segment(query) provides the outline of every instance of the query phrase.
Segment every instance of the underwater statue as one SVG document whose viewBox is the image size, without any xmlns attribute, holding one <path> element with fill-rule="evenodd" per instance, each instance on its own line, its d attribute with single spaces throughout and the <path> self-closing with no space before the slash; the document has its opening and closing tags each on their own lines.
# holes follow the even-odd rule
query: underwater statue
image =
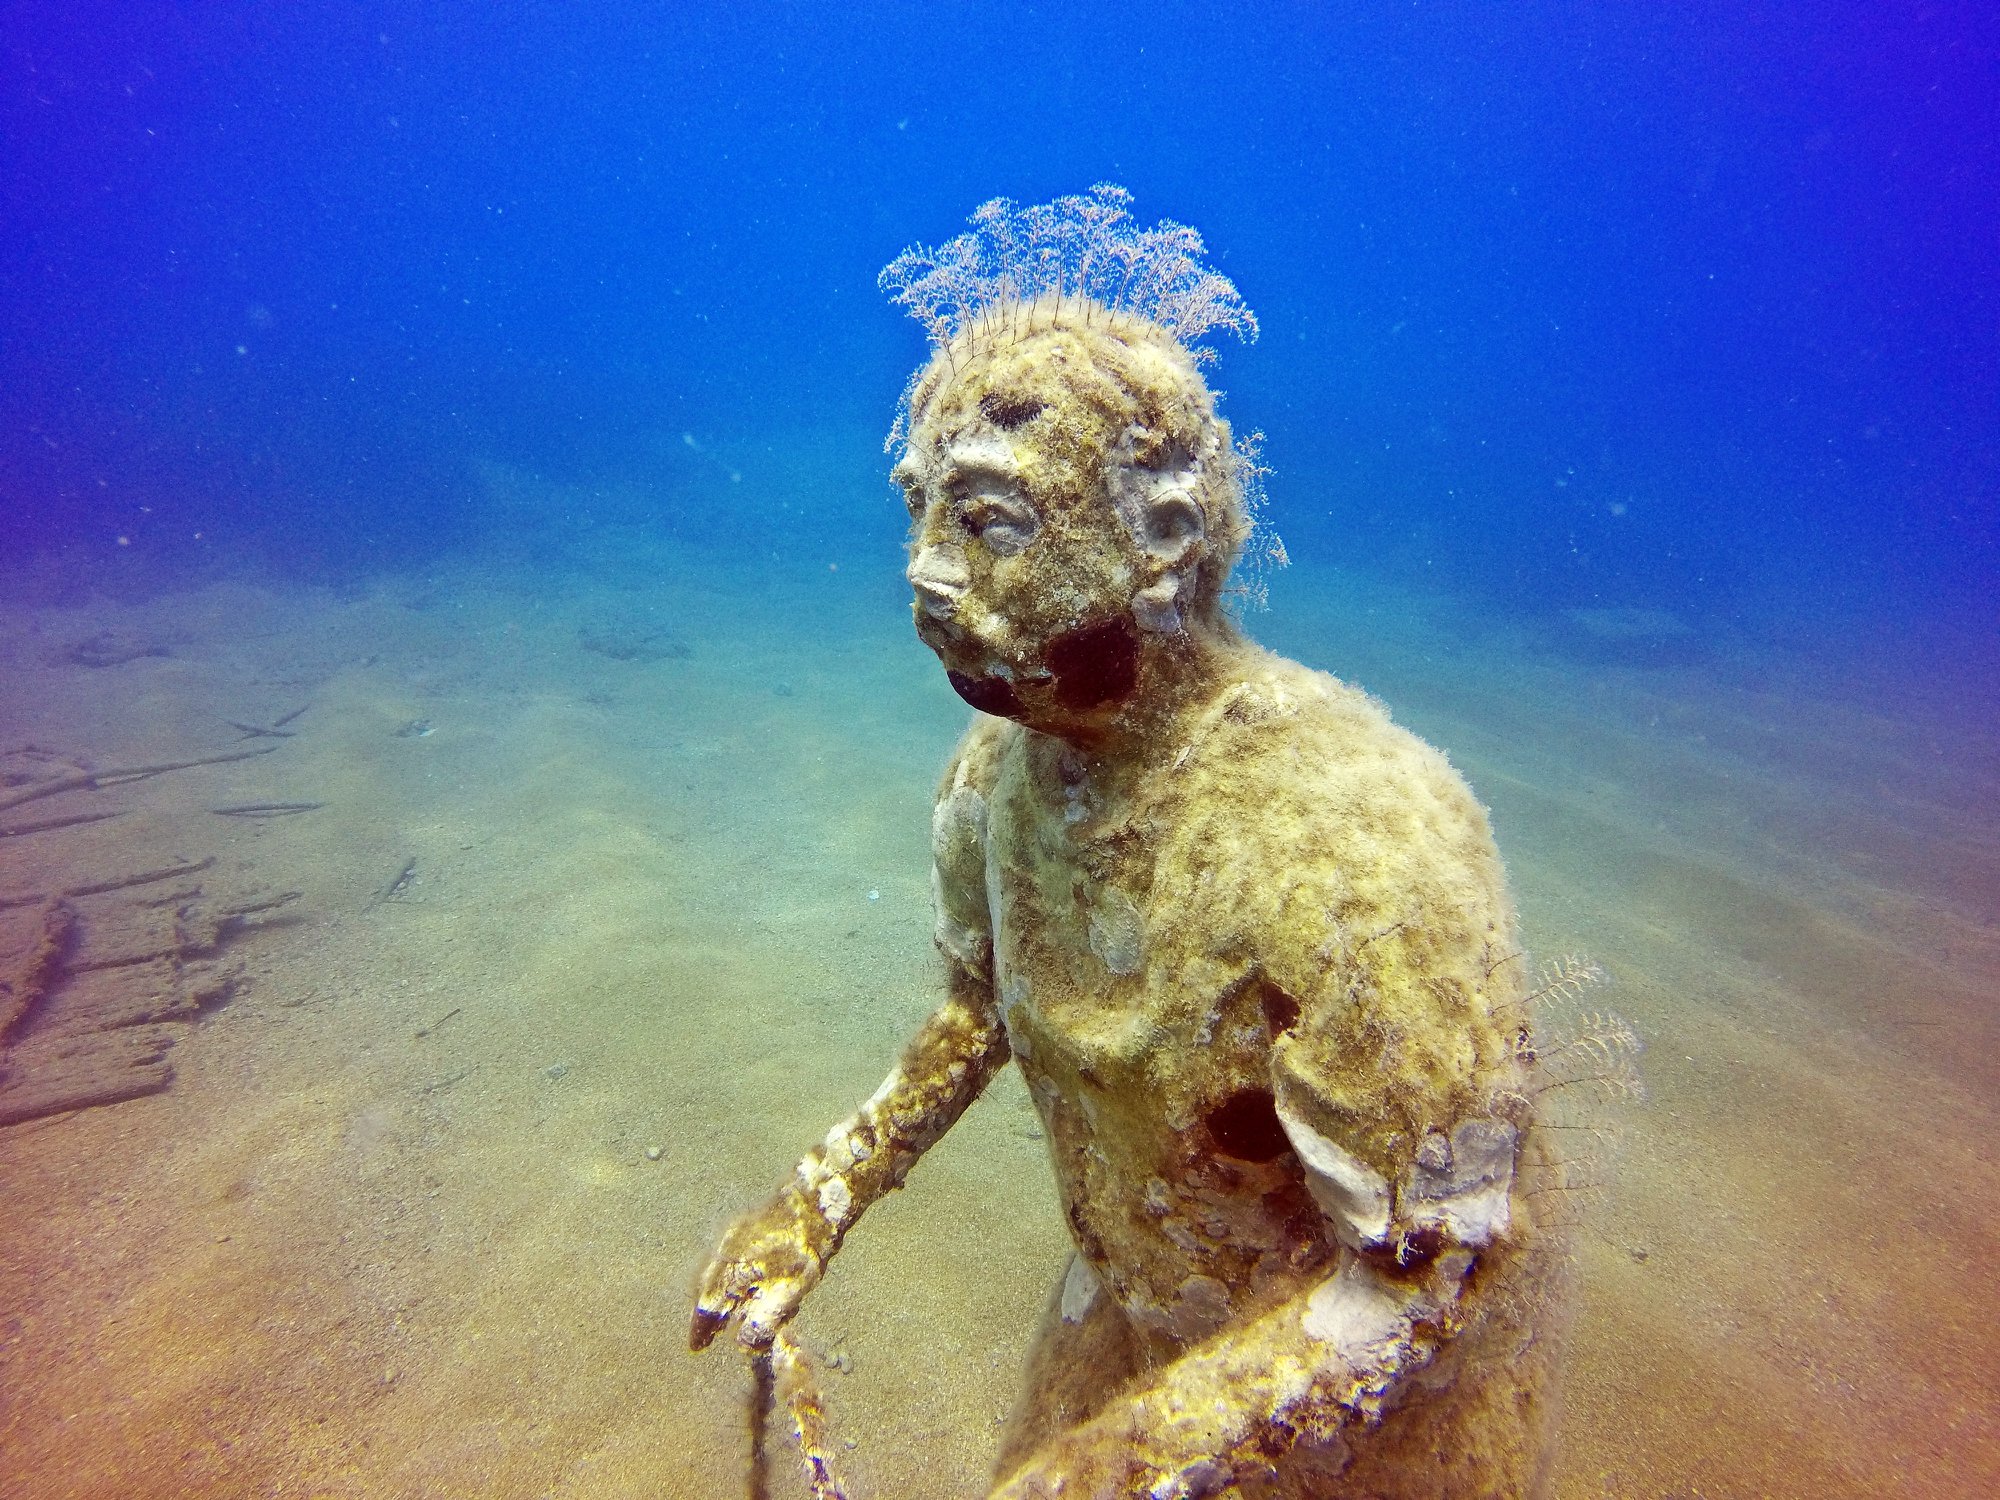
<svg viewBox="0 0 2000 1500">
<path fill-rule="evenodd" d="M 1505 876 L 1482 808 L 1450 764 L 1359 690 L 1261 649 L 1231 619 L 1224 586 L 1245 547 L 1273 548 L 1256 527 L 1257 464 L 1220 417 L 1196 361 L 1204 332 L 1256 328 L 1231 283 L 1202 266 L 1200 239 L 1180 225 L 1137 230 L 1120 189 L 1037 207 L 989 204 L 959 241 L 905 253 L 883 279 L 929 326 L 936 352 L 908 389 L 894 473 L 914 520 L 908 569 L 917 631 L 976 715 L 941 782 L 933 815 L 936 927 L 949 993 L 875 1094 L 810 1152 L 776 1197 L 732 1226 L 700 1283 L 691 1340 L 699 1350 L 730 1325 L 746 1348 L 798 1358 L 785 1327 L 869 1205 L 897 1186 L 1011 1057 L 1040 1113 L 1075 1255 L 1051 1297 L 995 1478 L 994 1496 L 1523 1496 L 1539 1487 L 1550 1412 L 1550 1266 L 1533 1186 L 1544 1171 L 1527 973 Z M 816 1485 L 836 1493 L 801 1415 Z"/>
</svg>

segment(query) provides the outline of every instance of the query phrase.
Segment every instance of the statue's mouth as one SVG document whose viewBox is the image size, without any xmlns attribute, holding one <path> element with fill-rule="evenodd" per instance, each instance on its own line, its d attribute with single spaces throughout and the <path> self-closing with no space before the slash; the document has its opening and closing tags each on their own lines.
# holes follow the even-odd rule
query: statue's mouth
<svg viewBox="0 0 2000 1500">
<path fill-rule="evenodd" d="M 920 597 L 914 615 L 916 633 L 919 639 L 937 655 L 946 667 L 977 677 L 996 677 L 1004 680 L 1014 675 L 1012 653 L 1002 650 L 985 634 L 971 627 L 959 616 L 940 617 L 927 611 Z"/>
<path fill-rule="evenodd" d="M 964 631 L 949 621 L 930 612 L 920 597 L 914 610 L 915 630 L 920 640 L 937 654 L 944 656 L 964 639 Z"/>
<path fill-rule="evenodd" d="M 1009 663 L 960 626 L 937 621 L 919 611 L 916 633 L 939 657 L 952 687 L 973 708 L 1001 717 L 1023 720 L 1056 719 L 1112 707 L 1129 697 L 1138 683 L 1139 635 L 1129 618 L 1122 616 L 1075 629 L 1050 642 L 1038 661 Z"/>
</svg>

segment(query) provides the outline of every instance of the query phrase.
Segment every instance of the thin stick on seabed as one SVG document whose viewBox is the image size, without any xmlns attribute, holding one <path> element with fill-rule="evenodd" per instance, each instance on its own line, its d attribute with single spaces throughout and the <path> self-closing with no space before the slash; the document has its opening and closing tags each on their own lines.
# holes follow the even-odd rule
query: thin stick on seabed
<svg viewBox="0 0 2000 1500">
<path fill-rule="evenodd" d="M 281 716 L 268 725 L 262 725 L 226 718 L 224 722 L 241 731 L 245 738 L 293 738 L 298 733 L 284 727 L 302 715 L 312 706 L 308 703 Z"/>
<path fill-rule="evenodd" d="M 75 790 L 92 789 L 143 779 L 181 769 L 238 761 L 270 753 L 282 747 L 270 745 L 230 753 L 147 766 L 97 771 L 79 771 L 24 787 L 0 797 L 0 810 L 6 810 L 26 802 Z"/>
<path fill-rule="evenodd" d="M 380 904 L 395 903 L 398 894 L 409 885 L 416 871 L 418 863 L 416 857 L 411 857 L 404 864 L 392 881 L 377 890 L 372 896 L 364 908 L 364 912 L 371 911 Z"/>
<path fill-rule="evenodd" d="M 51 899 L 68 899 L 101 894 L 181 877 L 208 869 L 214 862 L 213 855 L 198 861 L 182 861 L 166 867 L 64 888 L 54 892 L 29 892 L 0 894 L 0 910 L 17 908 Z"/>
<path fill-rule="evenodd" d="M 776 1401 L 773 1371 L 769 1351 L 759 1351 L 750 1357 L 752 1383 L 747 1405 L 750 1445 L 750 1461 L 748 1477 L 748 1500 L 770 1500 L 769 1451 L 770 1417 Z"/>
<path fill-rule="evenodd" d="M 125 816 L 125 809 L 101 811 L 75 814 L 57 818 L 21 824 L 0 826 L 0 838 L 13 837 L 70 827 Z"/>
</svg>

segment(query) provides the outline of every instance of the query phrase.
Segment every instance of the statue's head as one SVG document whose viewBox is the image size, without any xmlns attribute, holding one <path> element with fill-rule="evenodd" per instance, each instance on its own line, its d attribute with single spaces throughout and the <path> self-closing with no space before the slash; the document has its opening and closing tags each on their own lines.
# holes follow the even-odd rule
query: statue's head
<svg viewBox="0 0 2000 1500">
<path fill-rule="evenodd" d="M 893 471 L 914 519 L 909 570 L 918 634 L 941 658 L 959 692 L 978 708 L 1035 723 L 1110 708 L 1135 689 L 1146 639 L 1215 627 L 1223 583 L 1248 530 L 1237 455 L 1209 391 L 1185 350 L 1163 328 L 1139 318 L 1071 308 L 1058 318 L 1045 309 L 1033 331 L 1010 334 L 1004 310 L 942 348 L 911 391 L 907 443 Z M 1024 329 L 1033 315 L 1024 307 L 1015 316 Z"/>
<path fill-rule="evenodd" d="M 1177 225 L 1142 233 L 1131 227 L 1121 190 L 1100 186 L 1091 197 L 1028 210 L 990 203 L 974 219 L 980 230 L 933 251 L 908 251 L 883 277 L 928 323 L 937 351 L 909 388 L 894 472 L 914 520 L 909 569 L 918 634 L 940 657 L 957 692 L 977 708 L 1058 732 L 1117 714 L 1146 685 L 1148 663 L 1184 657 L 1187 644 L 1223 630 L 1221 590 L 1254 525 L 1245 487 L 1255 468 L 1219 416 L 1187 340 L 1216 324 L 1254 333 L 1254 322 L 1228 282 L 1199 266 L 1200 240 Z"/>
</svg>

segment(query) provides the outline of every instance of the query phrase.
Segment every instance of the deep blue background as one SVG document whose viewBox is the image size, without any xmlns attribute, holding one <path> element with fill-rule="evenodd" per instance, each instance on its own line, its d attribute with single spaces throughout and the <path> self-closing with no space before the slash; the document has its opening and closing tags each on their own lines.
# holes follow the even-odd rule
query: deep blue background
<svg viewBox="0 0 2000 1500">
<path fill-rule="evenodd" d="M 663 527 L 707 532 L 732 503 L 761 525 L 763 498 L 811 494 L 894 543 L 879 441 L 921 338 L 872 284 L 904 243 L 944 239 L 987 196 L 1037 201 L 1111 178 L 1134 191 L 1138 216 L 1193 222 L 1264 322 L 1260 344 L 1224 347 L 1216 377 L 1238 422 L 1267 430 L 1274 516 L 1294 553 L 1412 575 L 1497 602 L 1661 604 L 1699 616 L 1828 601 L 1979 608 L 2000 564 L 2000 61 L 1988 4 L 1558 3 L 859 5 L 77 3 L 0 5 L 0 535 L 5 547 L 270 555 L 316 570 L 366 567 L 475 539 L 495 522 L 478 475 L 496 464 L 571 486 L 639 484 Z"/>
</svg>

